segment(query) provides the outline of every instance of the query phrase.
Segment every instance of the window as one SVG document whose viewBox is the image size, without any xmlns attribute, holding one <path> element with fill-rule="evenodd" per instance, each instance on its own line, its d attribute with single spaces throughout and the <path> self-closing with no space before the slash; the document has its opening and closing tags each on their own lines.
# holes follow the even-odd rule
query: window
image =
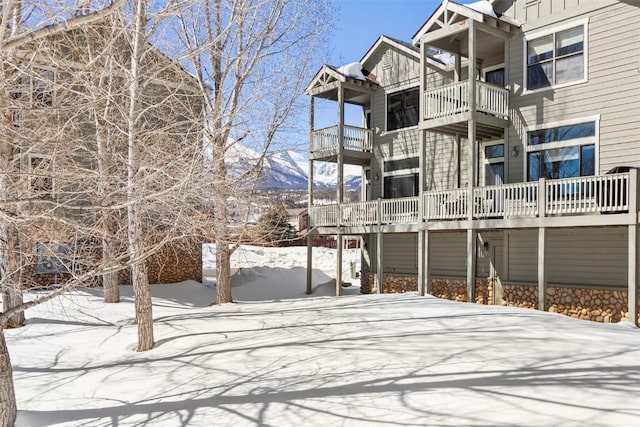
<svg viewBox="0 0 640 427">
<path fill-rule="evenodd" d="M 388 176 L 384 178 L 384 199 L 418 196 L 419 188 L 419 173 L 413 173 L 413 174 L 394 176 Z"/>
<path fill-rule="evenodd" d="M 42 156 L 31 155 L 29 158 L 29 180 L 30 190 L 36 193 L 40 196 L 51 196 L 53 188 L 53 180 L 51 174 L 52 163 L 50 158 Z"/>
<path fill-rule="evenodd" d="M 505 74 L 505 67 L 495 69 L 491 70 L 485 72 L 485 82 L 496 85 L 501 87 L 505 87 L 505 81 L 506 83 Z"/>
<path fill-rule="evenodd" d="M 528 40 L 526 44 L 526 81 L 528 90 L 535 90 L 580 81 L 586 80 L 586 42 L 586 21 L 585 23 Z"/>
<path fill-rule="evenodd" d="M 386 175 L 384 178 L 384 198 L 396 198 L 417 196 L 419 191 L 419 157 L 412 157 L 410 158 L 403 158 L 395 160 L 390 160 L 384 163 L 383 169 Z"/>
<path fill-rule="evenodd" d="M 542 178 L 555 179 L 594 175 L 596 163 L 597 121 L 590 121 L 581 123 L 562 125 L 527 132 L 527 180 L 534 181 Z"/>
<path fill-rule="evenodd" d="M 40 69 L 41 70 L 35 70 L 32 79 L 32 94 L 34 105 L 50 107 L 53 105 L 53 88 L 55 77 L 53 71 Z"/>
<path fill-rule="evenodd" d="M 387 131 L 389 131 L 417 125 L 419 116 L 419 88 L 415 87 L 387 95 Z"/>
</svg>

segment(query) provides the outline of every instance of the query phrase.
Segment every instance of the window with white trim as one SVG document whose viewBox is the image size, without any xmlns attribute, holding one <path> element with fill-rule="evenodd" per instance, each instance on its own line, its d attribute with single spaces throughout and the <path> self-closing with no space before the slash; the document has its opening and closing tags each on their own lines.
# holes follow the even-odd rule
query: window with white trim
<svg viewBox="0 0 640 427">
<path fill-rule="evenodd" d="M 383 185 L 383 194 L 385 199 L 407 197 L 417 196 L 419 191 L 419 157 L 412 157 L 394 160 L 390 160 L 384 163 L 384 169 L 385 175 Z"/>
<path fill-rule="evenodd" d="M 526 90 L 536 90 L 579 81 L 586 79 L 586 66 L 587 62 L 586 47 L 586 40 L 587 22 L 582 24 L 526 40 Z"/>
<path fill-rule="evenodd" d="M 597 121 L 586 121 L 581 123 L 569 124 L 528 131 L 527 136 L 527 181 L 534 181 L 541 178 L 550 179 L 558 179 L 594 175 L 596 163 Z"/>
<path fill-rule="evenodd" d="M 419 117 L 419 87 L 413 87 L 404 90 L 392 93 L 387 95 L 387 118 L 386 129 L 389 131 L 417 125 Z"/>
</svg>

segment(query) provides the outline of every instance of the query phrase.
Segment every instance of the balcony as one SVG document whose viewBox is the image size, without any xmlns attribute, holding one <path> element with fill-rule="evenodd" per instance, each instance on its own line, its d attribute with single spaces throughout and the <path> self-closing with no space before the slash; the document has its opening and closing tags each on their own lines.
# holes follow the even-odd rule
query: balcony
<svg viewBox="0 0 640 427">
<path fill-rule="evenodd" d="M 315 206 L 309 209 L 312 227 L 346 227 L 403 224 L 417 224 L 424 221 L 433 222 L 470 219 L 469 209 L 472 209 L 471 219 L 475 220 L 497 219 L 501 220 L 512 219 L 612 214 L 629 212 L 631 196 L 637 193 L 636 174 L 633 172 L 616 174 L 530 182 L 507 184 L 473 188 L 473 203 L 469 203 L 469 191 L 465 189 L 457 189 L 425 192 L 422 196 L 423 213 L 420 212 L 419 196 L 413 197 L 321 206 Z"/>
<path fill-rule="evenodd" d="M 424 92 L 424 114 L 422 127 L 437 132 L 448 134 L 459 134 L 466 136 L 468 131 L 467 122 L 473 118 L 469 106 L 469 98 L 470 86 L 469 81 L 461 81 Z M 475 119 L 477 123 L 476 130 L 479 139 L 491 139 L 501 137 L 508 124 L 508 117 L 509 111 L 508 107 L 509 91 L 504 88 L 484 82 L 476 81 L 477 92 L 475 109 L 477 113 Z"/>
<path fill-rule="evenodd" d="M 345 163 L 361 165 L 368 165 L 372 157 L 372 145 L 373 135 L 372 130 L 353 126 L 343 125 L 342 151 Z M 312 131 L 309 156 L 311 160 L 318 160 L 332 162 L 336 162 L 338 153 L 340 152 L 341 144 L 339 140 L 339 126 L 332 126 Z"/>
</svg>

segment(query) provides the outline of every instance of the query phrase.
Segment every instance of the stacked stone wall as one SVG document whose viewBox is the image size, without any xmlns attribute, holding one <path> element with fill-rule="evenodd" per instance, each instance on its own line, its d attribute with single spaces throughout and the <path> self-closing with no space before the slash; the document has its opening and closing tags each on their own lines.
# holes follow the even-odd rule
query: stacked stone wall
<svg viewBox="0 0 640 427">
<path fill-rule="evenodd" d="M 548 286 L 546 294 L 546 303 L 548 312 L 560 313 L 578 319 L 588 320 L 607 323 L 614 323 L 628 318 L 628 292 L 620 288 L 588 288 L 561 286 Z M 509 306 L 536 309 L 538 305 L 538 285 L 525 283 L 502 283 L 503 304 Z M 466 280 L 455 278 L 432 278 L 429 293 L 437 297 L 450 300 L 463 302 L 467 300 L 466 293 Z M 385 274 L 384 279 L 385 293 L 412 292 L 417 290 L 417 276 L 410 275 Z M 490 280 L 476 280 L 475 287 L 476 293 L 475 302 L 479 304 L 493 304 L 494 283 Z M 375 273 L 363 273 L 361 279 L 361 294 L 375 293 Z M 640 313 L 636 322 L 640 325 Z"/>
<path fill-rule="evenodd" d="M 444 278 L 432 278 L 431 283 L 431 287 L 428 289 L 430 294 L 440 298 L 445 299 L 462 302 L 467 301 L 466 279 Z"/>
<path fill-rule="evenodd" d="M 607 323 L 618 322 L 624 319 L 628 319 L 628 291 L 620 289 L 600 289 L 565 287 L 560 287 L 554 286 L 547 289 L 546 296 L 548 311 L 564 314 L 573 318 Z"/>
<path fill-rule="evenodd" d="M 395 293 L 416 292 L 418 289 L 418 280 L 417 276 L 413 275 L 389 274 L 383 274 L 383 289 L 384 293 Z M 361 293 L 366 294 L 377 293 L 377 289 L 375 283 L 375 273 L 362 273 L 361 280 Z"/>
<path fill-rule="evenodd" d="M 537 286 L 534 286 L 526 284 L 503 284 L 502 286 L 503 292 L 503 301 L 505 305 L 524 308 L 531 308 L 536 309 L 538 305 L 538 291 Z"/>
<path fill-rule="evenodd" d="M 489 305 L 493 305 L 494 280 L 492 279 L 487 280 L 477 279 L 475 283 L 475 303 L 480 304 Z"/>
</svg>

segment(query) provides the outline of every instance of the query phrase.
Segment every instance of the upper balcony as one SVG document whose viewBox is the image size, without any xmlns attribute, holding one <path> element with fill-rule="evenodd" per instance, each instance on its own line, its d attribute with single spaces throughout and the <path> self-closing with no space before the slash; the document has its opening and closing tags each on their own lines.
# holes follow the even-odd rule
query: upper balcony
<svg viewBox="0 0 640 427">
<path fill-rule="evenodd" d="M 424 92 L 424 113 L 421 127 L 436 132 L 448 134 L 459 134 L 466 137 L 468 133 L 467 121 L 474 119 L 476 123 L 476 136 L 480 139 L 493 139 L 501 137 L 504 133 L 504 129 L 508 127 L 509 101 L 509 89 L 479 81 L 475 81 L 476 92 L 474 109 L 470 108 L 470 101 L 471 82 L 467 80 L 428 90 Z"/>
<path fill-rule="evenodd" d="M 638 211 L 637 186 L 637 171 L 624 173 L 551 180 L 542 179 L 538 181 L 479 187 L 474 188 L 471 198 L 469 189 L 456 189 L 424 192 L 421 196 L 312 207 L 309 211 L 312 227 L 355 227 L 401 225 L 414 225 L 425 222 L 448 229 L 447 222 L 455 229 L 455 221 L 477 220 L 479 225 L 484 220 L 486 228 L 515 227 L 529 227 L 538 225 L 535 221 L 562 221 L 563 226 L 592 225 L 637 222 L 637 217 L 627 215 Z M 460 229 L 468 225 L 460 223 Z"/>
<path fill-rule="evenodd" d="M 340 136 L 340 129 L 338 125 L 312 130 L 309 158 L 312 160 L 318 160 L 332 162 L 336 162 L 338 155 L 342 152 L 344 162 L 348 164 L 364 165 L 368 165 L 372 158 L 372 145 L 373 135 L 372 130 L 348 125 L 343 126 L 342 142 Z"/>
</svg>

